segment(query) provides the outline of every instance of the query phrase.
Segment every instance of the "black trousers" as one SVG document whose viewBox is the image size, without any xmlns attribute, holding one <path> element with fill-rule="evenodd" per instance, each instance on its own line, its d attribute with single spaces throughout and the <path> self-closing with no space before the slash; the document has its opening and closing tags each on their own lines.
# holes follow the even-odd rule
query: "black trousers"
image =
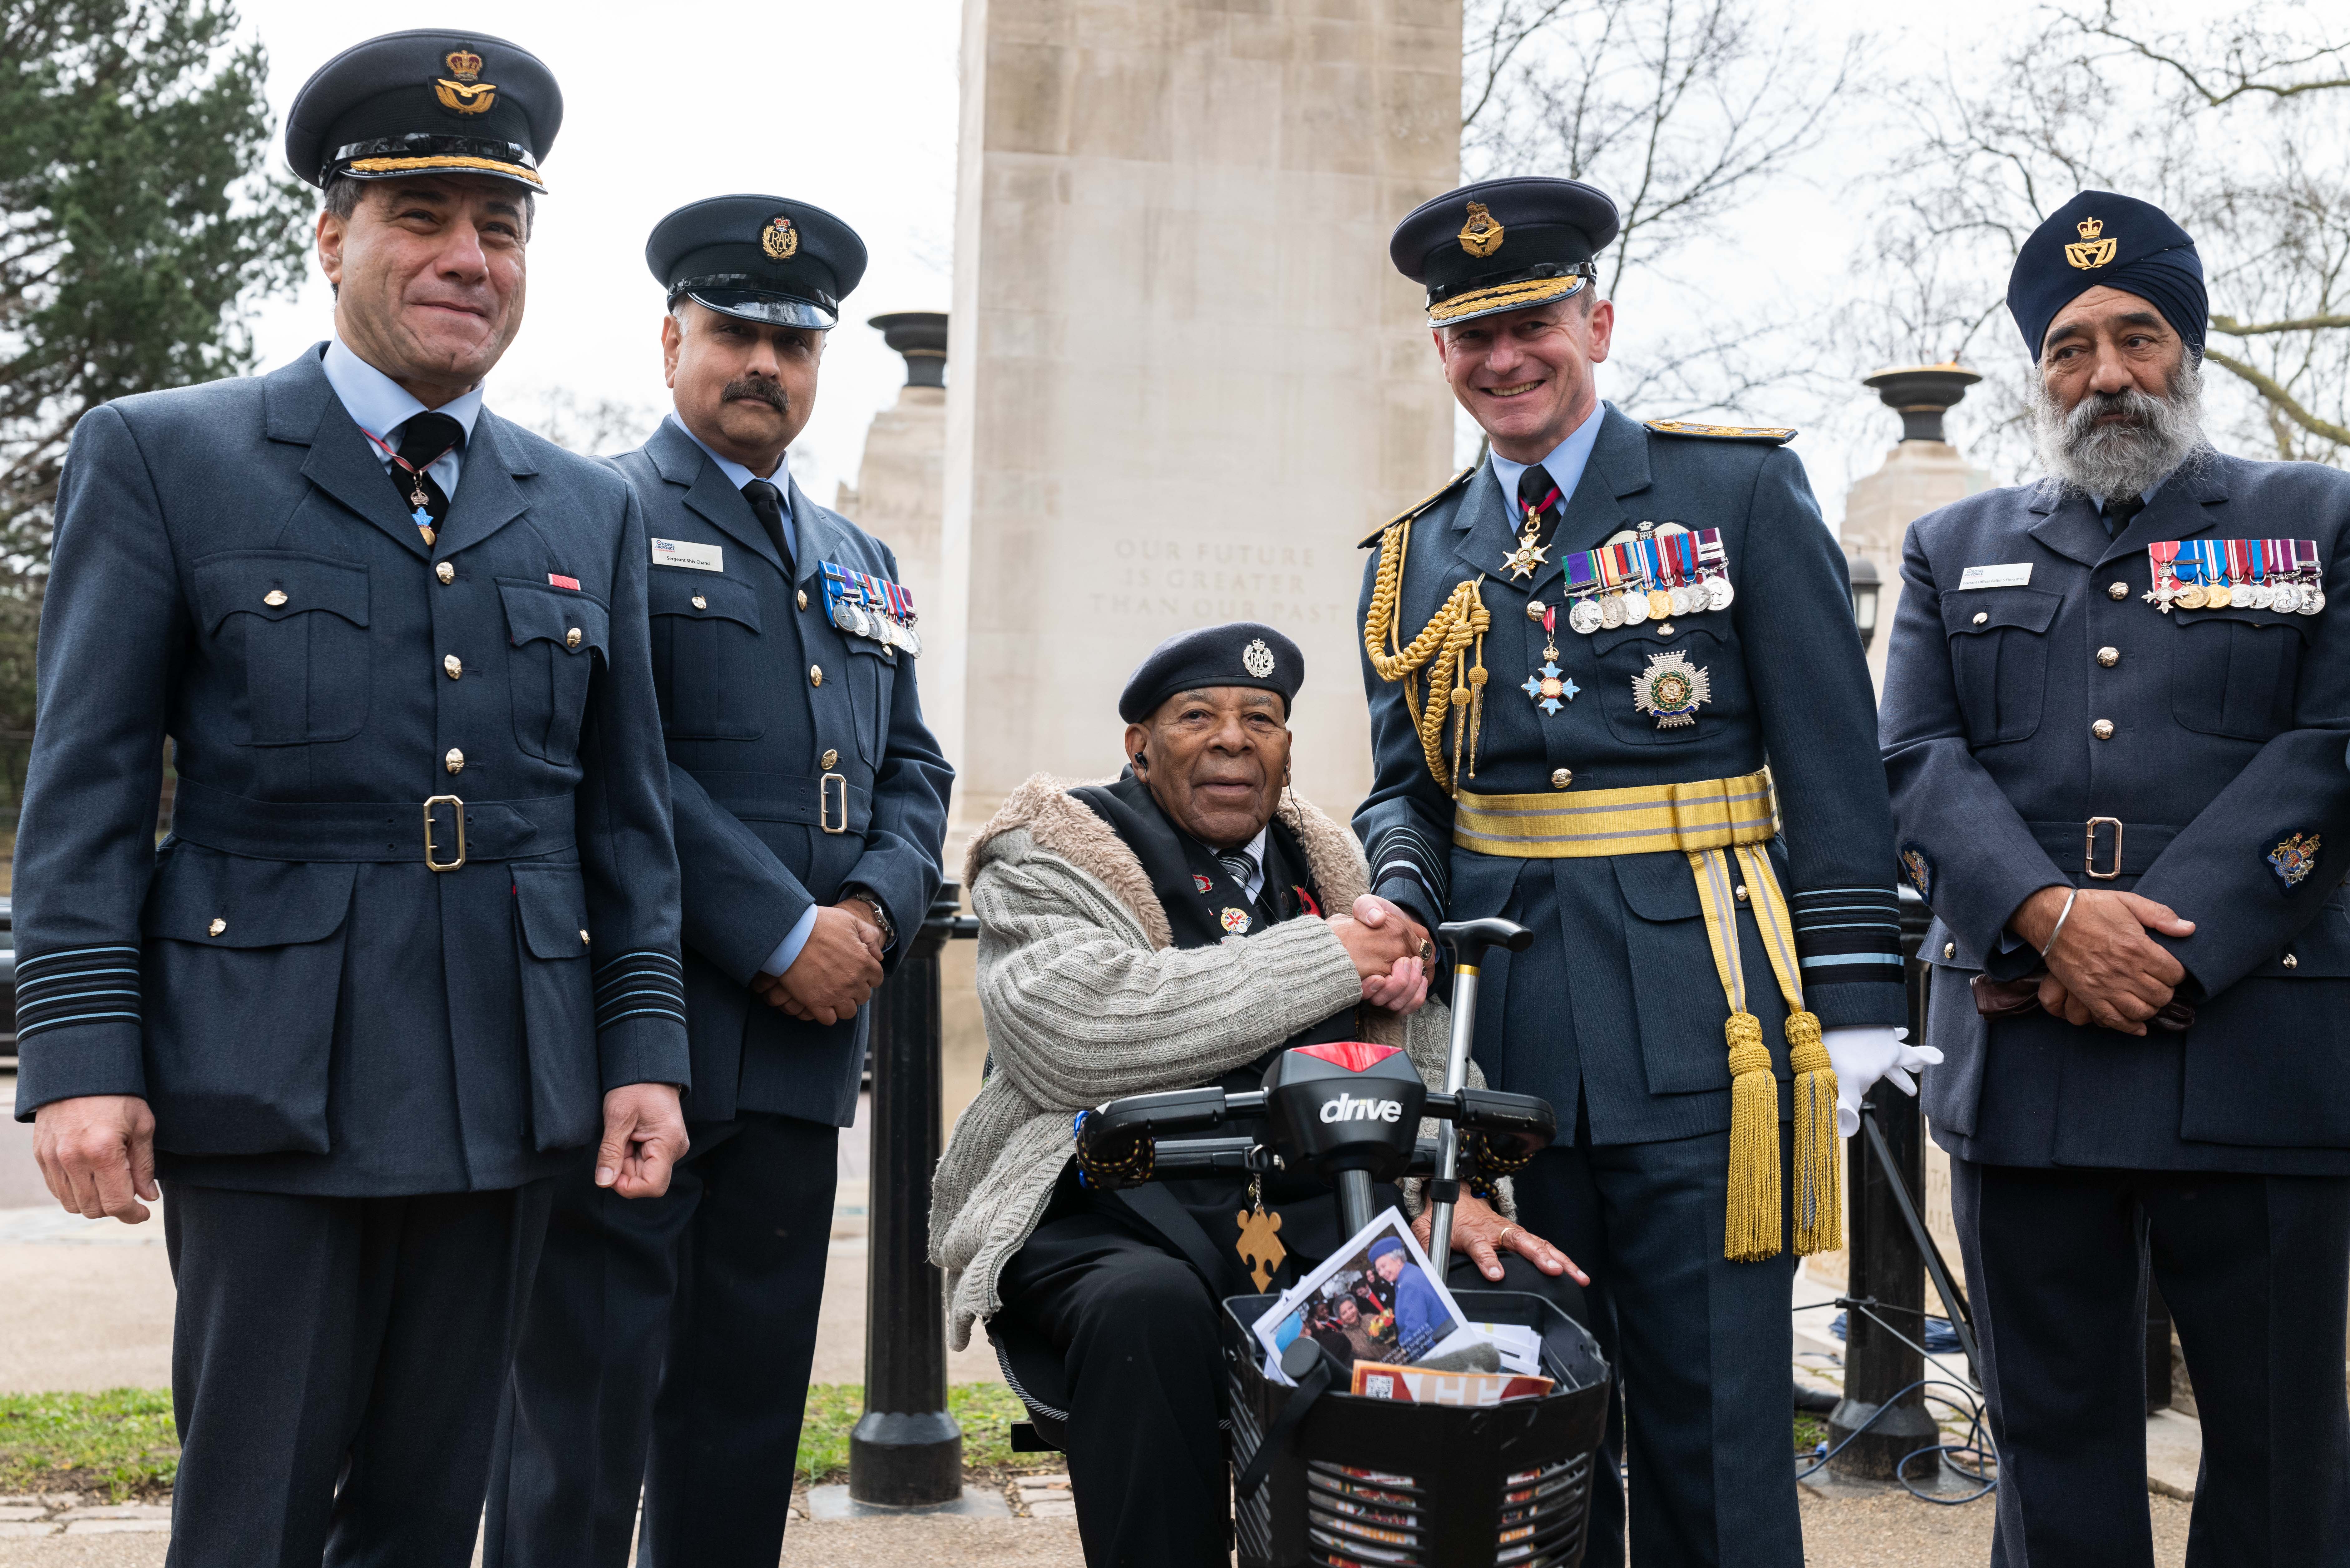
<svg viewBox="0 0 2350 1568">
<path fill-rule="evenodd" d="M 550 1181 L 495 1191 L 370 1199 L 317 1197 L 210 1188 L 178 1179 L 166 1182 L 165 1238 L 177 1288 L 173 1351 L 174 1407 L 183 1449 L 175 1490 L 170 1568 L 464 1568 L 472 1557 L 504 1386 L 547 1220 Z"/>
<path fill-rule="evenodd" d="M 1586 1324 L 1617 1372 L 1622 1408 L 1610 1412 L 1608 1454 L 1625 1459 L 1626 1489 L 1596 1485 L 1586 1565 L 1621 1568 L 1627 1552 L 1636 1568 L 1800 1568 L 1804 1562 L 1791 1429 L 1793 1253 L 1761 1262 L 1731 1262 L 1723 1256 L 1729 1149 L 1727 1131 L 1662 1142 L 1594 1147 L 1582 1126 L 1574 1143 L 1548 1147 L 1514 1179 L 1520 1216 L 1532 1230 L 1575 1258 L 1591 1277 Z M 1793 1238 L 1792 1216 L 1782 1211 L 1782 1238 Z"/>
<path fill-rule="evenodd" d="M 816 1338 L 837 1178 L 839 1128 L 782 1116 L 745 1113 L 731 1122 L 691 1126 L 692 1147 L 662 1199 L 626 1200 L 593 1185 L 591 1158 L 556 1180 L 554 1213 L 490 1473 L 485 1568 L 621 1568 L 627 1562 L 643 1494 L 639 1568 L 775 1568 L 789 1513 L 791 1482 Z"/>
<path fill-rule="evenodd" d="M 2000 1463 L 1993 1568 L 2148 1568 L 2153 1559 L 2145 1468 L 2143 1325 L 2148 1266 L 2178 1331 L 2200 1416 L 2203 1449 L 2186 1560 L 2190 1568 L 2282 1568 L 2350 1563 L 2350 1419 L 2342 1382 L 2346 1300 L 2350 1300 L 2350 1178 L 2002 1167 L 1953 1159 L 1953 1199 Z"/>
<path fill-rule="evenodd" d="M 1221 1309 L 1196 1271 L 1149 1229 L 1109 1211 L 1054 1214 L 1043 1221 L 998 1277 L 1003 1310 L 1051 1341 L 1063 1353 L 1070 1402 L 1066 1454 L 1087 1568 L 1227 1568 L 1227 1447 L 1218 1426 L 1223 1368 L 1218 1349 Z M 1448 1281 L 1454 1289 L 1503 1289 L 1545 1294 L 1581 1320 L 1581 1299 L 1572 1281 L 1549 1279 L 1521 1257 L 1506 1257 L 1504 1280 L 1494 1285 L 1458 1256 Z"/>
</svg>

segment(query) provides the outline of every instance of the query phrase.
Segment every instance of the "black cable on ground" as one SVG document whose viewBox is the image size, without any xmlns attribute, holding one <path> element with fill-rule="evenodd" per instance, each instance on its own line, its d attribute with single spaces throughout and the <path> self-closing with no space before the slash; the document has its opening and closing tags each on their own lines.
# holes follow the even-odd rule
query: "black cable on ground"
<svg viewBox="0 0 2350 1568">
<path fill-rule="evenodd" d="M 1984 1406 L 1971 1389 L 1946 1378 L 1926 1377 L 1912 1382 L 1889 1397 L 1857 1428 L 1797 1473 L 1799 1482 L 1815 1474 L 1912 1391 L 1948 1388 L 1958 1393 L 1958 1399 L 1929 1391 L 1921 1395 L 1921 1403 L 1936 1403 L 1967 1417 L 1965 1441 L 1926 1446 L 1903 1456 L 1896 1464 L 1896 1479 L 1913 1497 L 1940 1506 L 1959 1506 L 1981 1499 L 1996 1490 L 1999 1479 L 1988 1471 L 1997 1459 L 1986 1428 Z M 1955 1499 L 1935 1495 L 1912 1483 L 1908 1472 L 1913 1460 L 1930 1454 L 1938 1459 L 1937 1478 L 1942 1467 L 1979 1485 L 1974 1491 Z M 1939 1368 L 1939 1357 L 1889 1324 L 1869 1304 L 1846 1298 L 1810 1306 L 1841 1305 L 1863 1314 Z"/>
</svg>

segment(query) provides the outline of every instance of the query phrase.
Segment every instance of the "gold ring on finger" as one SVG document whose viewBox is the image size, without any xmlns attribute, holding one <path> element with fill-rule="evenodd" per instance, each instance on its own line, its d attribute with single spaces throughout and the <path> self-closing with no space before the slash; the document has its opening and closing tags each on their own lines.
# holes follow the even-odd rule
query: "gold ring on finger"
<svg viewBox="0 0 2350 1568">
<path fill-rule="evenodd" d="M 1505 1227 L 1497 1242 L 1498 1246 L 1507 1247 L 1511 1233 L 1520 1229 L 1517 1225 L 1512 1224 Z"/>
</svg>

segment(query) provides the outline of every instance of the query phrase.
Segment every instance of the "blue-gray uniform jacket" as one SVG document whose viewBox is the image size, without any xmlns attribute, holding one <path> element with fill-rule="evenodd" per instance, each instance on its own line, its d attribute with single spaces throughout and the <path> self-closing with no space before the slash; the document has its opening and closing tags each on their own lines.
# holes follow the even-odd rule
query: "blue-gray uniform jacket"
<svg viewBox="0 0 2350 1568">
<path fill-rule="evenodd" d="M 1399 636 L 1408 644 L 1461 582 L 1483 576 L 1485 697 L 1474 772 L 1461 786 L 1477 794 L 1565 794 L 1736 777 L 1771 765 L 1783 826 L 1770 851 L 1794 912 L 1806 1003 L 1824 1027 L 1899 1023 L 1905 1015 L 1892 882 L 1889 809 L 1874 745 L 1871 685 L 1852 619 L 1845 568 L 1796 459 L 1777 440 L 1663 433 L 1609 409 L 1542 569 L 1514 579 L 1501 566 L 1515 543 L 1514 505 L 1486 464 L 1416 509 L 1400 586 Z M 1378 776 L 1355 821 L 1379 889 L 1427 922 L 1501 915 L 1532 926 L 1537 940 L 1524 954 L 1489 953 L 1481 987 L 1477 1057 L 1495 1085 L 1549 1098 L 1564 1129 L 1575 1127 L 1579 1103 L 1597 1144 L 1656 1141 L 1724 1129 L 1731 1118 L 1724 1026 L 1730 1009 L 1713 963 L 1689 857 L 1679 852 L 1526 860 L 1471 851 L 1454 843 L 1454 801 L 1431 777 L 1399 684 L 1385 682 L 1365 660 Z M 1729 608 L 1579 635 L 1567 626 L 1560 563 L 1645 520 L 1721 530 L 1735 597 Z M 1709 675 L 1711 696 L 1689 725 L 1665 727 L 1635 705 L 1634 682 L 1656 655 L 1677 651 Z M 1750 909 L 1740 909 L 1746 988 L 1782 1084 L 1788 1080 L 1783 1008 Z M 1530 599 L 1558 607 L 1557 665 L 1579 693 L 1549 715 L 1516 687 L 1543 662 L 1544 629 L 1525 613 Z M 1367 615 L 1377 566 L 1374 558 L 1363 592 Z"/>
<path fill-rule="evenodd" d="M 667 421 L 643 448 L 612 460 L 641 500 L 650 537 L 715 548 L 723 570 L 653 564 L 649 587 L 653 665 L 667 743 L 683 895 L 687 993 L 695 1072 L 689 1113 L 695 1120 L 725 1120 L 740 1110 L 777 1113 L 844 1127 L 854 1118 L 868 1013 L 827 1027 L 798 1021 L 748 991 L 764 962 L 811 905 L 834 903 L 851 883 L 869 889 L 886 904 L 899 938 L 886 958 L 894 966 L 938 891 L 951 772 L 920 716 L 913 659 L 897 649 L 836 628 L 826 616 L 824 562 L 895 580 L 898 569 L 889 550 L 847 520 L 788 490 L 796 557 L 790 576 L 748 502 L 683 430 Z"/>
<path fill-rule="evenodd" d="M 602 1093 L 619 1085 L 690 1080 L 680 977 L 679 890 L 643 616 L 647 545 L 638 507 L 610 471 L 482 412 L 436 543 L 430 545 L 321 370 L 321 345 L 270 376 L 134 397 L 91 410 L 78 426 L 65 467 L 38 654 L 40 701 L 15 862 L 21 1117 L 59 1097 L 143 1095 L 155 1111 L 161 1173 L 211 1185 L 354 1197 L 495 1189 L 548 1175 L 599 1132 Z M 178 774 L 171 836 L 154 844 L 165 739 Z"/>
<path fill-rule="evenodd" d="M 1925 1105 L 1938 1138 L 1956 1155 L 1988 1163 L 2315 1173 L 2350 1171 L 2350 921 L 2341 888 L 2350 863 L 2350 638 L 2343 549 L 2350 540 L 2350 474 L 2315 464 L 2260 462 L 2213 454 L 2171 475 L 2118 538 L 2109 539 L 2093 502 L 2048 483 L 1984 492 L 1920 518 L 1909 529 L 1881 714 L 1904 865 L 1936 915 L 1925 951 L 1946 982 L 1934 987 L 1929 1033 L 1947 1059 L 1926 1075 Z M 2002 930 L 2022 900 L 2050 884 L 2137 891 L 2198 923 L 2190 938 L 2155 937 L 2183 963 L 2197 1020 L 2186 1033 L 2128 1036 L 2034 1014 L 1989 1024 L 1970 1003 L 1969 971 L 2012 980 L 2040 967 L 2038 955 Z M 2194 539 L 2314 539 L 2331 603 L 2315 616 L 2239 607 L 2160 610 L 2149 602 L 2151 542 Z M 2094 879 L 2085 857 L 2091 818 L 2119 822 L 2118 877 Z M 1991 572 L 1998 587 L 1963 587 L 1969 567 L 2026 566 L 2029 581 Z M 2114 871 L 2116 828 L 2099 825 L 2095 870 Z"/>
</svg>

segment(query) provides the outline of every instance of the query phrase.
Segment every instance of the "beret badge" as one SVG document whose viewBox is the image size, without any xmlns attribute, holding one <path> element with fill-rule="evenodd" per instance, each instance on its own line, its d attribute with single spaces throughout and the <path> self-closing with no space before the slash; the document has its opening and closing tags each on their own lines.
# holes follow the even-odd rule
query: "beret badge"
<svg viewBox="0 0 2350 1568">
<path fill-rule="evenodd" d="M 484 65 L 481 56 L 462 47 L 444 56 L 444 65 L 452 79 L 438 79 L 432 84 L 437 100 L 445 108 L 462 116 L 477 116 L 489 110 L 495 102 L 496 85 L 478 80 Z"/>
<path fill-rule="evenodd" d="M 2113 237 L 2102 237 L 2103 221 L 2091 216 L 2083 220 L 2076 225 L 2081 241 L 2064 245 L 2064 254 L 2068 264 L 2076 269 L 2092 270 L 2105 266 L 2114 259 L 2119 241 Z"/>
<path fill-rule="evenodd" d="M 1263 639 L 1258 638 L 1247 645 L 1242 655 L 1242 665 L 1248 674 L 1260 680 L 1269 677 L 1274 669 L 1275 659 L 1273 651 Z"/>
<path fill-rule="evenodd" d="M 1467 220 L 1457 237 L 1463 251 L 1472 256 L 1482 258 L 1491 256 L 1502 244 L 1505 236 L 1504 227 L 1492 218 L 1485 203 L 1471 202 L 1467 204 Z"/>
<path fill-rule="evenodd" d="M 799 234 L 787 216 L 778 215 L 772 219 L 760 234 L 761 248 L 768 257 L 778 261 L 789 259 L 795 254 L 799 246 Z"/>
</svg>

